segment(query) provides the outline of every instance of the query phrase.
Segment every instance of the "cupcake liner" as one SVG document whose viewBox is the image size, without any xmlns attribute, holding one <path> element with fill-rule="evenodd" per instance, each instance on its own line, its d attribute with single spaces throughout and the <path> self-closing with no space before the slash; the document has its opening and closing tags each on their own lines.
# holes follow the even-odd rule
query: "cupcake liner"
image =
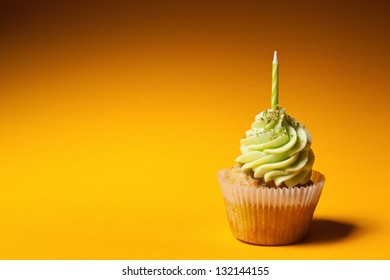
<svg viewBox="0 0 390 280">
<path fill-rule="evenodd" d="M 306 236 L 312 219 L 313 214 L 319 199 L 325 182 L 325 177 L 319 172 L 313 170 L 311 178 L 313 184 L 309 186 L 288 188 L 273 188 L 235 185 L 228 181 L 224 175 L 227 170 L 221 170 L 217 174 L 225 204 L 229 223 L 232 233 L 238 239 L 250 243 L 264 245 L 282 245 L 297 242 Z"/>
</svg>

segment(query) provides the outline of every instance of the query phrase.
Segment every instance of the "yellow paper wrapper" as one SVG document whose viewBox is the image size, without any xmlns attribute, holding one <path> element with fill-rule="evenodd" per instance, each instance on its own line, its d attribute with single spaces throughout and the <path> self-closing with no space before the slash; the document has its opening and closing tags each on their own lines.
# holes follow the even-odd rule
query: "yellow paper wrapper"
<svg viewBox="0 0 390 280">
<path fill-rule="evenodd" d="M 227 170 L 221 170 L 217 174 L 225 204 L 229 223 L 232 233 L 236 238 L 245 242 L 262 245 L 281 245 L 294 243 L 303 239 L 307 234 L 313 215 L 324 185 L 325 177 L 319 172 L 313 170 L 311 178 L 313 184 L 309 186 L 288 188 L 273 188 L 235 185 L 228 181 L 224 175 Z"/>
</svg>

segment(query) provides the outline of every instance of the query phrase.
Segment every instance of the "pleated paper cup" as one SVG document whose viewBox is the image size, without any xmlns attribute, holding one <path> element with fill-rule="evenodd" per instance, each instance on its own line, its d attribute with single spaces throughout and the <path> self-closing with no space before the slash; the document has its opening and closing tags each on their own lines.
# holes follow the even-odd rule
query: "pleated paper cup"
<svg viewBox="0 0 390 280">
<path fill-rule="evenodd" d="M 273 188 L 249 186 L 242 186 L 233 184 L 225 178 L 226 169 L 218 172 L 217 174 L 225 204 L 230 228 L 234 236 L 238 239 L 249 243 L 261 245 L 282 245 L 294 243 L 300 241 L 307 235 L 312 218 L 323 188 L 326 177 L 319 172 L 313 170 L 311 178 L 313 184 L 309 186 L 288 188 Z"/>
</svg>

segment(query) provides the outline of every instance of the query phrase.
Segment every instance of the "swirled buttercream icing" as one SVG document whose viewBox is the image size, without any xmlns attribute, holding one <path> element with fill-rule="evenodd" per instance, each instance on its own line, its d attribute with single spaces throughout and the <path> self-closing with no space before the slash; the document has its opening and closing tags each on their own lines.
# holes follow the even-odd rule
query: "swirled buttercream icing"
<svg viewBox="0 0 390 280">
<path fill-rule="evenodd" d="M 288 187 L 294 187 L 295 185 L 307 183 L 310 179 L 312 168 L 314 161 L 314 154 L 311 148 L 312 139 L 309 133 L 305 127 L 293 118 L 286 114 L 284 108 L 277 107 L 272 109 L 268 109 L 262 112 L 255 117 L 255 121 L 251 124 L 251 129 L 246 132 L 246 137 L 240 140 L 240 145 L 241 155 L 236 158 L 236 162 L 240 163 L 242 172 L 248 172 L 253 171 L 253 178 L 261 178 L 266 182 L 274 181 L 276 186 L 280 186 L 283 184 Z"/>
</svg>

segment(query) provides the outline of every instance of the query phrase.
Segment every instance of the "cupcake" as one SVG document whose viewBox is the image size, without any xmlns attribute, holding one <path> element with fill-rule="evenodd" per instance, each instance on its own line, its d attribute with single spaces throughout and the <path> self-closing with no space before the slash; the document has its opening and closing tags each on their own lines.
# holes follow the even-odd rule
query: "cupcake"
<svg viewBox="0 0 390 280">
<path fill-rule="evenodd" d="M 262 245 L 282 245 L 294 243 L 301 240 L 307 235 L 313 215 L 324 185 L 325 177 L 319 172 L 312 169 L 315 157 L 311 147 L 312 139 L 307 129 L 295 119 L 287 114 L 285 109 L 278 106 L 274 91 L 272 107 L 258 114 L 245 136 L 240 142 L 241 155 L 236 158 L 236 163 L 233 167 L 219 171 L 217 175 L 220 185 L 226 208 L 230 228 L 234 236 L 238 239 L 245 242 Z M 277 62 L 275 52 L 274 61 L 274 70 Z M 273 71 L 273 81 L 278 72 Z"/>
</svg>

